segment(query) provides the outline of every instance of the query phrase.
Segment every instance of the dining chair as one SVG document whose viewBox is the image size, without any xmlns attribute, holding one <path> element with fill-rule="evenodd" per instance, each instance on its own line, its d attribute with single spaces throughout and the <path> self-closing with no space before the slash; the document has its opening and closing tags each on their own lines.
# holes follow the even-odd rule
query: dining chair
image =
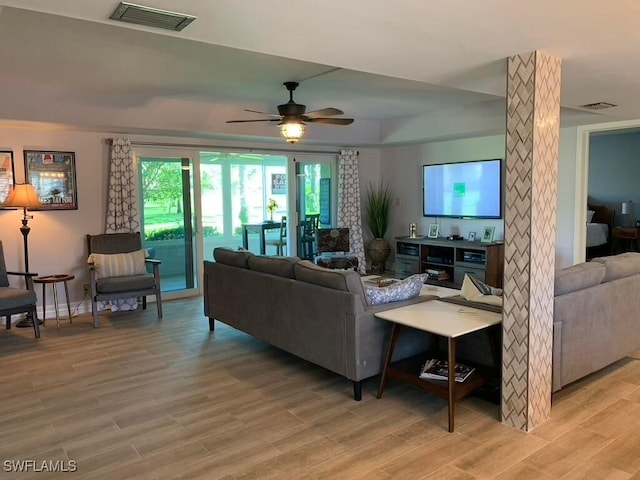
<svg viewBox="0 0 640 480">
<path fill-rule="evenodd" d="M 307 214 L 302 224 L 301 241 L 300 239 L 301 247 L 301 257 L 305 259 L 312 260 L 314 259 L 316 240 L 316 232 L 319 226 L 319 214 Z"/>
<path fill-rule="evenodd" d="M 282 216 L 280 224 L 280 229 L 278 238 L 265 239 L 265 246 L 276 246 L 276 255 L 282 256 L 287 244 L 287 216 Z"/>
</svg>

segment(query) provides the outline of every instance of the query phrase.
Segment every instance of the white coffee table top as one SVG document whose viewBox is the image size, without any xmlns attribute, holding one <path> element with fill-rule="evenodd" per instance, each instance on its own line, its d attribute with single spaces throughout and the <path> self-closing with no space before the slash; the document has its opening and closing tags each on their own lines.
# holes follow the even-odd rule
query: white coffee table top
<svg viewBox="0 0 640 480">
<path fill-rule="evenodd" d="M 433 300 L 376 313 L 375 317 L 450 338 L 455 338 L 502 322 L 502 314 L 440 301 Z"/>
</svg>

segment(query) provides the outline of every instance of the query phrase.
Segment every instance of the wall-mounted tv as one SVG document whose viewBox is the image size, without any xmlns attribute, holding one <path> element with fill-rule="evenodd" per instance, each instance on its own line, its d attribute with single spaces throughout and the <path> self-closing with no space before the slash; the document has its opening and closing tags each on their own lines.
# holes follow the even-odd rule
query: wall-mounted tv
<svg viewBox="0 0 640 480">
<path fill-rule="evenodd" d="M 423 216 L 430 217 L 472 218 L 493 219 L 502 219 L 502 159 L 496 159 L 486 160 L 428 165 L 423 165 Z"/>
</svg>

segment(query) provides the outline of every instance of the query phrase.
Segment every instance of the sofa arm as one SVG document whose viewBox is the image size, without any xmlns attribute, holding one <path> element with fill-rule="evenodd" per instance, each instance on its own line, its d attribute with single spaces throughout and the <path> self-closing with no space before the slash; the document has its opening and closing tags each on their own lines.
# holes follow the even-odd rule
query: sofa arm
<svg viewBox="0 0 640 480">
<path fill-rule="evenodd" d="M 359 381 L 381 373 L 390 336 L 392 323 L 375 317 L 376 313 L 413 304 L 434 300 L 436 296 L 428 295 L 402 301 L 368 307 L 364 312 L 346 322 L 346 341 L 347 349 L 346 353 L 348 357 L 346 377 L 355 381 Z M 407 329 L 401 333 L 403 340 L 393 358 L 400 359 L 427 349 L 432 345 L 433 339 L 431 335 L 425 333 Z"/>
</svg>

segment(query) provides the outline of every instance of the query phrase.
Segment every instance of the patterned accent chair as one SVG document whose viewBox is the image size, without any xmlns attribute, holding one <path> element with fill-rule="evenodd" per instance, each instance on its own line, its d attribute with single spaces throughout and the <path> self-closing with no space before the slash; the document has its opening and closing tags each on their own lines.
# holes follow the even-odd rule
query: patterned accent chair
<svg viewBox="0 0 640 480">
<path fill-rule="evenodd" d="M 350 253 L 349 232 L 349 228 L 338 228 L 336 229 L 317 229 L 316 234 L 316 242 L 318 250 L 318 256 L 315 257 L 315 263 L 319 266 L 332 269 L 352 269 L 357 271 L 358 267 L 358 257 Z"/>
<path fill-rule="evenodd" d="M 0 240 L 0 316 L 6 316 L 6 329 L 11 329 L 11 315 L 19 313 L 31 313 L 33 320 L 33 326 L 36 338 L 40 338 L 39 322 L 37 316 L 36 308 L 37 300 L 33 285 L 33 278 L 38 274 L 25 272 L 10 272 L 6 270 L 2 242 Z M 12 275 L 21 276 L 25 278 L 27 289 L 10 287 L 8 275 Z"/>
<path fill-rule="evenodd" d="M 142 298 L 142 307 L 146 310 L 146 295 L 155 295 L 158 319 L 162 319 L 162 311 L 161 288 L 159 268 L 161 261 L 145 257 L 139 232 L 133 233 L 122 233 L 91 235 L 87 235 L 89 258 L 90 289 L 94 327 L 99 327 L 98 310 L 97 302 L 116 300 L 126 298 Z M 153 274 L 147 273 L 148 264 L 153 268 Z"/>
</svg>

